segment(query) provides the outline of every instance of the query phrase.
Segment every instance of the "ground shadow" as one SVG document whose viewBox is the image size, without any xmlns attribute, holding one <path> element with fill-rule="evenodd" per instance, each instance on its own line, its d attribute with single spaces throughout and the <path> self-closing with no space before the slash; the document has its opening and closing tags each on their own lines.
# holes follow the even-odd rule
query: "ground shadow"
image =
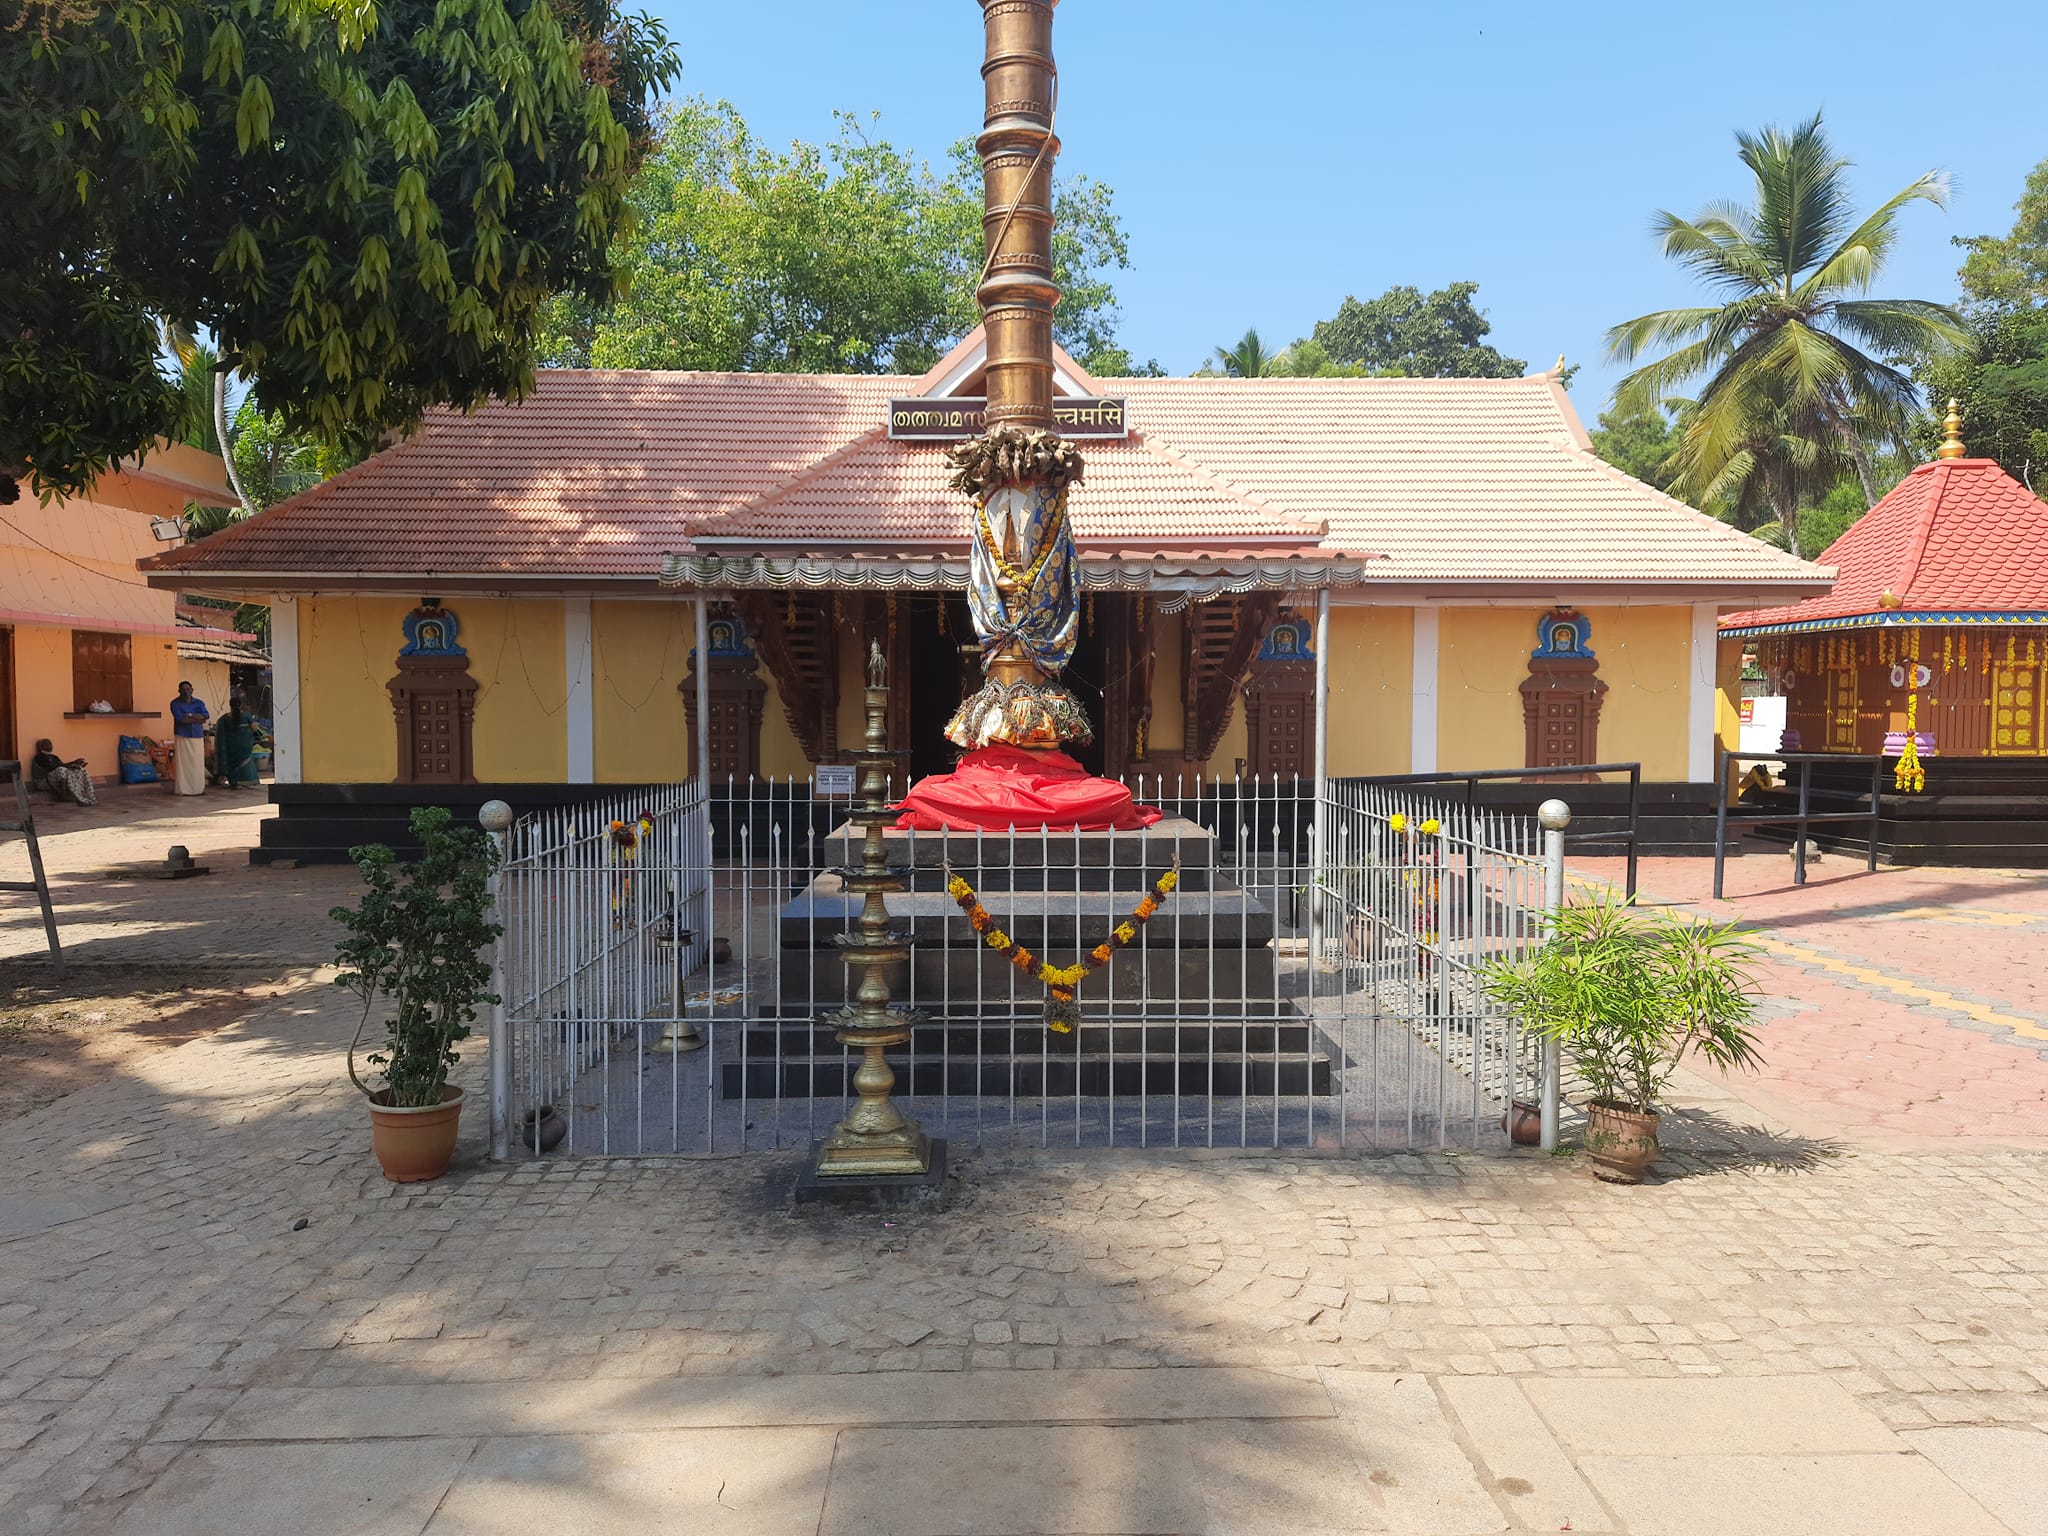
<svg viewBox="0 0 2048 1536">
<path fill-rule="evenodd" d="M 1670 1183 L 1707 1174 L 1754 1171 L 1813 1172 L 1848 1154 L 1852 1149 L 1836 1140 L 1806 1136 L 1735 1119 L 1716 1109 L 1696 1106 L 1665 1110 L 1660 1127 L 1661 1155 L 1646 1183 Z"/>
</svg>

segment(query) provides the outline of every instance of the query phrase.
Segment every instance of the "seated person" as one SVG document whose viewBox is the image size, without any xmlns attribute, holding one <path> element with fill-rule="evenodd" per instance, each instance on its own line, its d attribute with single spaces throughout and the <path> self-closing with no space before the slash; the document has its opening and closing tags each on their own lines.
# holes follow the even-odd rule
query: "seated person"
<svg viewBox="0 0 2048 1536">
<path fill-rule="evenodd" d="M 35 751 L 29 765 L 29 779 L 31 786 L 42 785 L 58 800 L 69 800 L 81 805 L 91 806 L 97 803 L 95 790 L 84 757 L 65 761 L 55 754 L 50 738 L 40 738 L 35 744 Z"/>
</svg>

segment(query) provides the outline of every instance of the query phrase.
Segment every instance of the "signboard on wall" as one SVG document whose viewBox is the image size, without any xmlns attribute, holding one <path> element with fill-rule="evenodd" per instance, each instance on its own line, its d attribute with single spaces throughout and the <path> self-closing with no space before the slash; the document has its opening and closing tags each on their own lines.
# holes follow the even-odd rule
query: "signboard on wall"
<svg viewBox="0 0 2048 1536">
<path fill-rule="evenodd" d="M 980 437 L 986 430 L 986 397 L 964 397 L 892 399 L 889 403 L 888 436 L 893 439 L 916 441 L 954 441 Z M 1122 398 L 1057 397 L 1054 402 L 1055 426 L 1062 437 L 1078 440 L 1122 439 L 1128 436 L 1126 401 Z"/>
<path fill-rule="evenodd" d="M 852 798 L 856 788 L 856 769 L 854 765 L 821 765 L 815 769 L 814 784 L 814 794 L 820 798 Z"/>
</svg>

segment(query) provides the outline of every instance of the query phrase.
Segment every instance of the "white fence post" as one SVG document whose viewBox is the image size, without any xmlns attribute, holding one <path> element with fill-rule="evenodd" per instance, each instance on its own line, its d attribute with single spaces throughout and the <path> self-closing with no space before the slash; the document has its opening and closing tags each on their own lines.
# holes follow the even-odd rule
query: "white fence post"
<svg viewBox="0 0 2048 1536">
<path fill-rule="evenodd" d="M 1546 942 L 1555 934 L 1558 918 L 1564 903 L 1564 834 L 1571 821 L 1571 810 L 1562 800 L 1550 799 L 1538 806 L 1538 819 L 1544 831 L 1543 848 L 1544 861 L 1543 936 Z M 1554 1038 L 1546 1037 L 1543 1043 L 1539 1147 L 1548 1152 L 1557 1146 L 1561 1089 L 1560 1047 Z"/>
<path fill-rule="evenodd" d="M 496 858 L 489 882 L 491 916 L 501 929 L 493 945 L 492 990 L 497 999 L 489 1014 L 491 1158 L 502 1162 L 510 1158 L 510 1115 L 512 1072 L 512 1040 L 507 1024 L 507 997 L 510 985 L 506 962 L 506 914 L 502 890 L 513 814 L 506 802 L 493 799 L 480 808 L 479 821 L 494 845 Z"/>
</svg>

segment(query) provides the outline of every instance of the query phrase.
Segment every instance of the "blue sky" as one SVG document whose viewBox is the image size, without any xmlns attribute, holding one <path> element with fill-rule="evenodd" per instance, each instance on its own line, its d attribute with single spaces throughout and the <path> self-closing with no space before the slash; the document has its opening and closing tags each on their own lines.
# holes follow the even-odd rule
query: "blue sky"
<svg viewBox="0 0 2048 1536">
<path fill-rule="evenodd" d="M 1949 212 L 1916 204 L 1879 292 L 1947 300 L 1955 293 L 1953 235 L 2006 231 L 2027 169 L 2048 155 L 2048 126 L 2029 82 L 2048 43 L 2048 7 L 2033 3 L 1928 4 L 1490 4 L 1451 0 L 1426 5 L 1204 0 L 1064 0 L 1058 13 L 1063 167 L 1111 184 L 1131 241 L 1133 269 L 1119 275 L 1125 344 L 1181 373 L 1252 324 L 1275 346 L 1295 338 L 1351 294 L 1476 279 L 1500 349 L 1545 367 L 1561 352 L 1583 366 L 1572 392 L 1589 425 L 1620 371 L 1601 359 L 1600 336 L 1615 320 L 1697 299 L 1680 272 L 1658 256 L 1647 223 L 1659 206 L 1690 214 L 1711 198 L 1749 195 L 1731 133 L 1823 110 L 1865 209 L 1935 166 L 1956 182 Z M 880 135 L 931 160 L 980 124 L 980 12 L 972 0 L 791 0 L 717 5 L 641 0 L 668 21 L 685 60 L 681 91 L 731 99 L 769 141 L 828 138 L 833 108 L 881 112 Z"/>
</svg>

